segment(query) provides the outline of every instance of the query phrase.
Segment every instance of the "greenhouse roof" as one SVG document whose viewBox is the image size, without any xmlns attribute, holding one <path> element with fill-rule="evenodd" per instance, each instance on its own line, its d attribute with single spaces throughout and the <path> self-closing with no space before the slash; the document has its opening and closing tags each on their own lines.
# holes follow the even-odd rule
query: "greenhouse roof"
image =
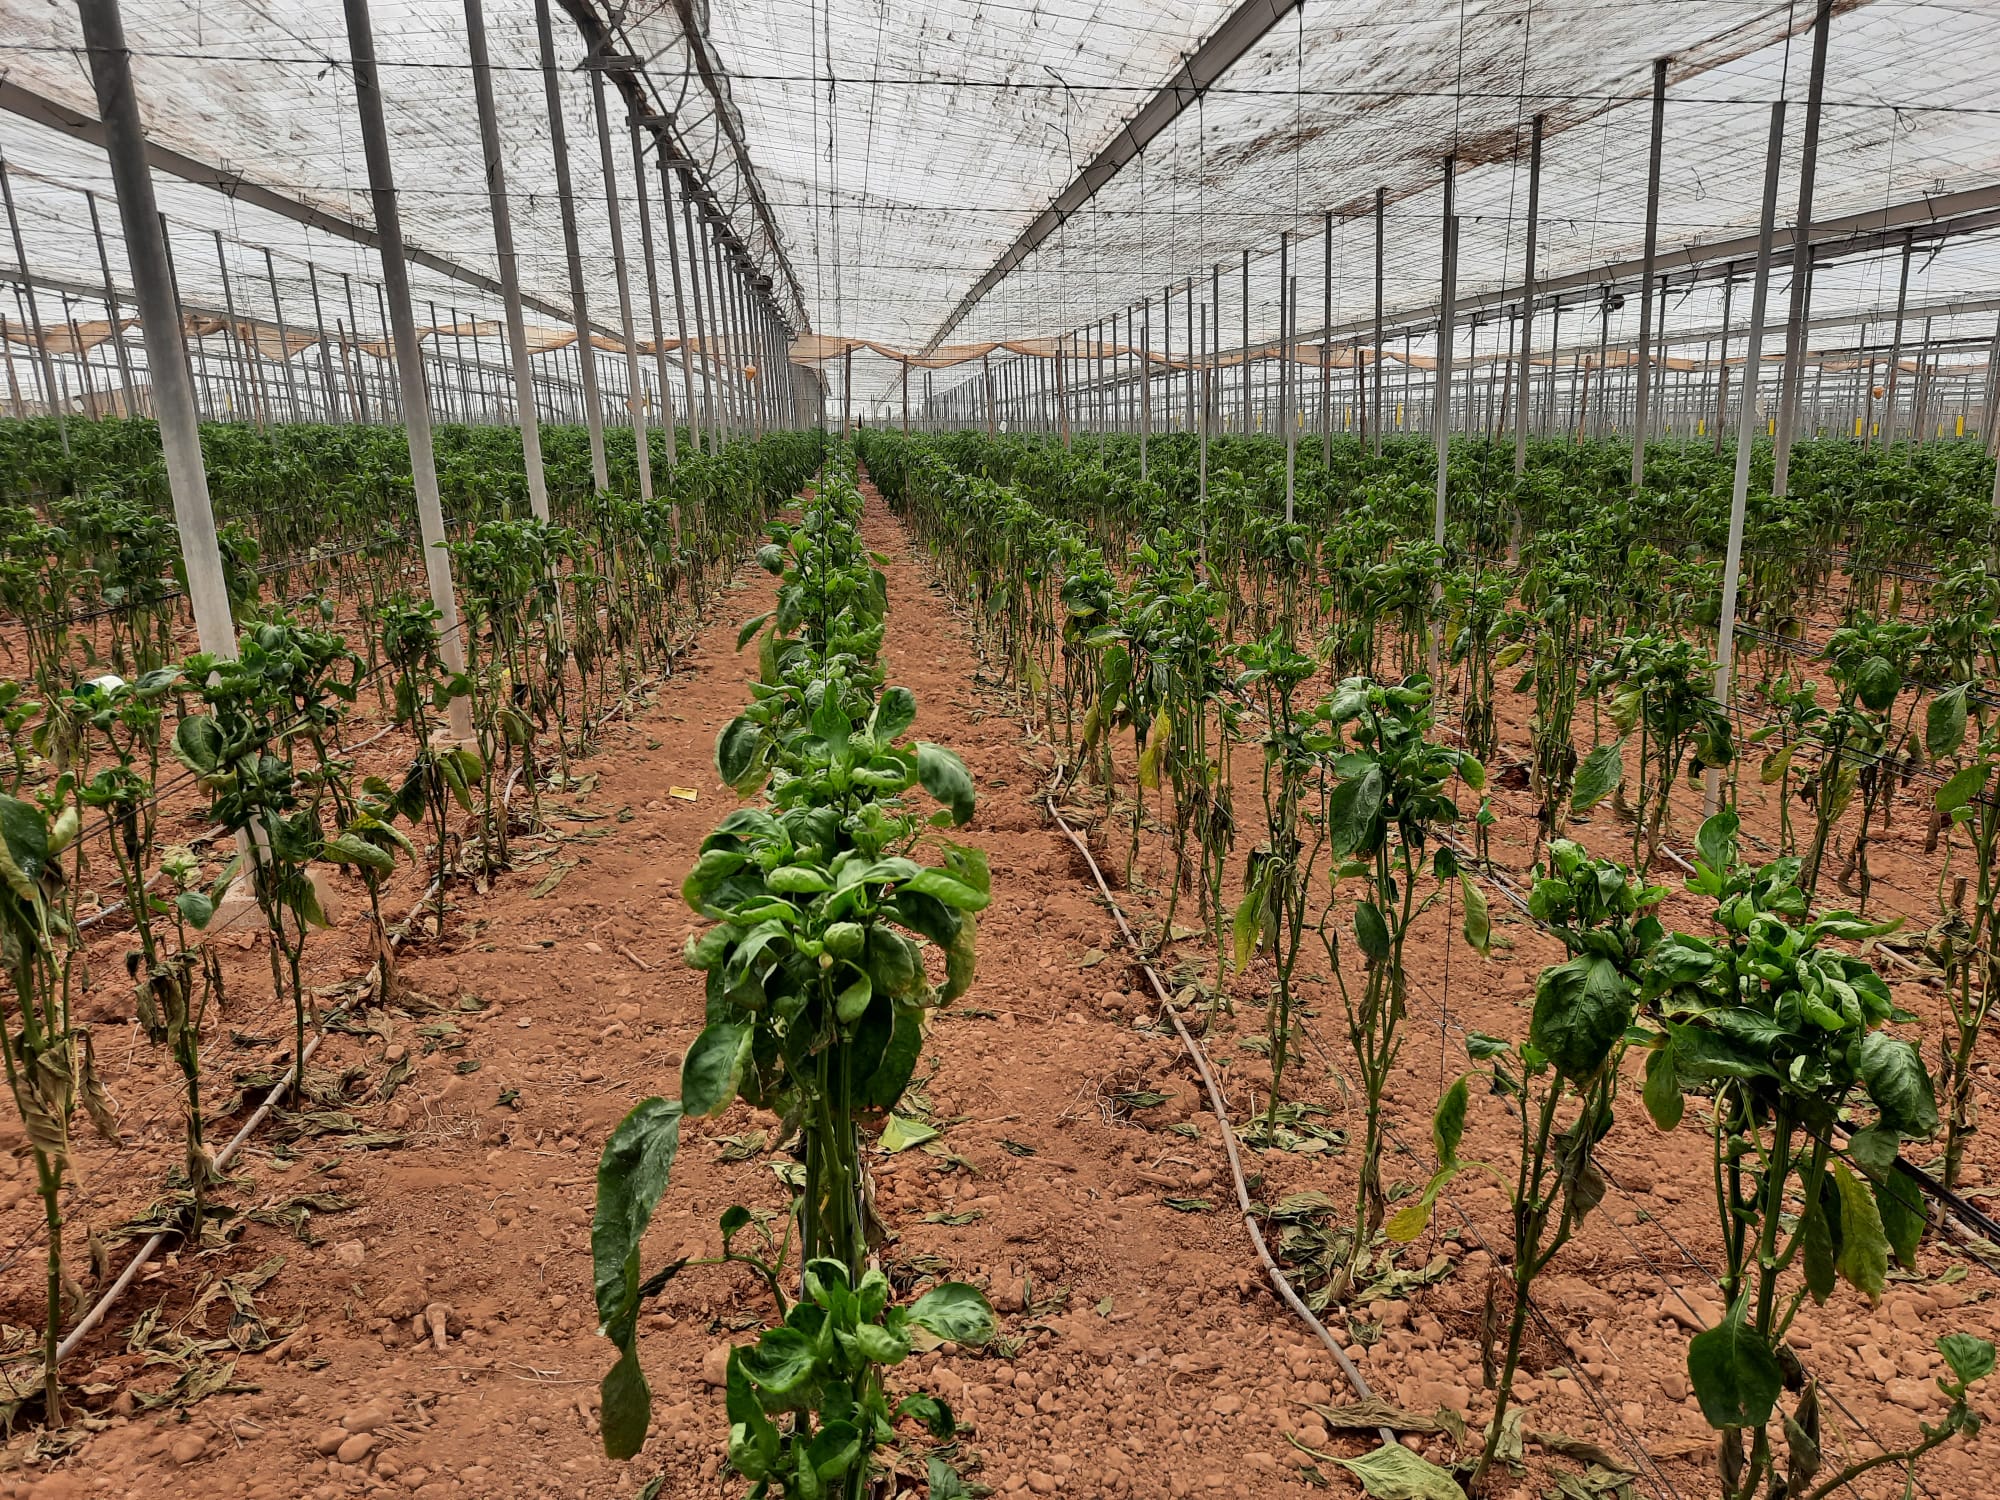
<svg viewBox="0 0 2000 1500">
<path fill-rule="evenodd" d="M 1755 235 L 1771 103 L 1789 101 L 1778 221 L 1795 220 L 1813 6 L 1742 0 L 1496 0 L 1415 6 L 1383 0 L 1160 0 L 1141 7 L 1101 0 L 643 0 L 610 14 L 589 0 L 561 0 L 553 19 L 593 325 L 615 333 L 612 262 L 585 58 L 595 55 L 627 97 L 670 124 L 671 144 L 794 330 L 871 343 L 857 362 L 857 396 L 887 400 L 904 353 L 1055 337 L 1147 302 L 1184 352 L 1190 280 L 1205 304 L 1216 264 L 1222 348 L 1263 347 L 1279 333 L 1279 237 L 1289 236 L 1302 336 L 1362 337 L 1374 303 L 1376 193 L 1384 195 L 1383 280 L 1388 319 L 1421 349 L 1438 300 L 1444 159 L 1454 158 L 1459 296 L 1475 320 L 1521 282 L 1531 120 L 1545 119 L 1538 266 L 1629 339 L 1637 303 L 1600 307 L 1605 268 L 1630 278 L 1643 244 L 1654 62 L 1667 59 L 1658 237 L 1663 252 L 1692 248 L 1669 291 L 1670 341 L 1694 343 L 1722 317 L 1723 277 L 1699 248 Z M 182 157 L 199 183 L 157 174 L 188 304 L 212 310 L 224 300 L 215 254 L 193 248 L 219 230 L 245 315 L 269 309 L 266 270 L 288 305 L 311 294 L 306 270 L 373 279 L 372 222 L 340 9 L 290 0 L 124 0 L 142 113 L 156 148 Z M 1856 321 L 1895 304 L 1906 228 L 1920 231 L 1908 295 L 1948 339 L 1991 327 L 2000 148 L 1989 91 L 1997 34 L 1973 9 L 1939 0 L 1840 0 L 1831 26 L 1814 221 L 1882 222 L 1818 250 L 1813 310 L 1830 348 L 1860 342 Z M 460 0 L 377 0 L 373 18 L 408 241 L 430 259 L 416 271 L 419 321 L 493 316 L 495 261 Z M 34 274 L 82 291 L 102 281 L 85 188 L 99 195 L 113 281 L 127 282 L 75 8 L 46 0 L 0 0 L 8 48 L 0 131 Z M 570 306 L 532 4 L 491 0 L 487 24 L 530 321 L 560 326 Z M 616 158 L 629 232 L 637 213 L 625 112 L 614 95 Z M 1928 221 L 1948 212 L 1951 239 L 1932 243 Z M 1782 316 L 1790 270 L 1781 263 L 1773 307 Z"/>
</svg>

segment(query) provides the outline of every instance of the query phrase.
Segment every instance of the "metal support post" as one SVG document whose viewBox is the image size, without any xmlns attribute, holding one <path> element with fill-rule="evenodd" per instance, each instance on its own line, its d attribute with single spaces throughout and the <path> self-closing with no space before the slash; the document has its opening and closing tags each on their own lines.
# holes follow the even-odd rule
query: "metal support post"
<svg viewBox="0 0 2000 1500">
<path fill-rule="evenodd" d="M 660 424 L 664 433 L 666 463 L 671 471 L 678 463 L 677 415 L 669 379 L 662 311 L 649 203 L 650 197 L 639 118 L 635 111 L 630 118 L 629 128 L 639 225 L 653 345 L 655 370 L 660 392 Z M 678 530 L 678 505 L 676 501 L 673 506 L 676 534 Z"/>
<path fill-rule="evenodd" d="M 179 325 L 178 302 L 171 280 L 117 0 L 79 0 L 78 7 L 124 235 L 147 364 L 153 409 L 158 425 L 200 649 L 224 659 L 236 656 L 236 638 L 210 500 L 188 358 Z"/>
<path fill-rule="evenodd" d="M 609 488 L 602 412 L 583 275 L 559 79 L 548 0 L 535 0 L 535 17 L 570 286 L 572 310 L 577 336 L 576 347 L 595 486 L 600 492 Z"/>
<path fill-rule="evenodd" d="M 630 287 L 629 269 L 622 231 L 622 213 L 601 68 L 594 57 L 589 68 L 591 94 L 600 149 L 600 160 L 619 309 L 627 385 L 627 406 L 632 430 L 641 501 L 650 501 L 654 492 Z"/>
<path fill-rule="evenodd" d="M 1817 154 L 1833 0 L 1818 0 L 1814 23 L 1814 38 L 1800 169 L 1798 211 L 1794 226 L 1790 303 L 1773 451 L 1772 495 L 1776 498 L 1788 494 L 1790 453 L 1795 433 L 1810 312 L 1813 263 L 1811 237 Z"/>
<path fill-rule="evenodd" d="M 371 196 L 382 261 L 397 363 L 400 369 L 405 426 L 430 595 L 437 610 L 440 652 L 448 670 L 456 674 L 466 669 L 433 450 L 428 395 L 424 381 L 407 271 L 367 0 L 343 0 Z M 448 708 L 451 738 L 468 742 L 473 736 L 468 697 L 455 697 Z"/>
<path fill-rule="evenodd" d="M 470 62 L 478 112 L 490 215 L 493 228 L 503 307 L 503 317 L 515 394 L 516 417 L 521 436 L 525 472 L 532 514 L 539 520 L 549 521 L 550 512 L 539 432 L 539 415 L 520 292 L 518 259 L 512 231 L 511 213 L 481 0 L 464 0 Z"/>
<path fill-rule="evenodd" d="M 1720 606 L 1714 698 L 1726 711 L 1730 703 L 1741 556 L 1751 464 L 1757 433 L 1756 397 L 1763 340 L 1786 104 L 1781 100 L 1772 105 L 1752 303 L 1747 337 L 1730 515 Z M 1705 776 L 1705 816 L 1720 809 L 1722 785 L 1721 770 L 1710 767 Z"/>
<path fill-rule="evenodd" d="M 1449 455 L 1452 359 L 1454 337 L 1457 224 L 1454 208 L 1455 161 L 1448 156 L 1444 162 L 1443 189 L 1443 228 L 1440 311 L 1435 388 L 1435 410 L 1436 478 L 1432 540 L 1441 547 L 1445 542 Z"/>
<path fill-rule="evenodd" d="M 1515 419 L 1514 473 L 1525 474 L 1530 418 L 1530 372 L 1532 363 L 1534 306 L 1536 291 L 1537 251 L 1539 227 L 1539 198 L 1545 116 L 1537 114 L 1532 123 L 1523 283 L 1520 319 L 1518 380 Z"/>
<path fill-rule="evenodd" d="M 38 357 L 45 401 L 49 412 L 55 417 L 65 458 L 71 456 L 62 396 L 57 385 L 55 369 L 41 318 L 11 189 L 8 170 L 4 158 L 0 158 L 0 199 L 4 204 L 25 300 L 28 329 L 34 341 Z"/>
<path fill-rule="evenodd" d="M 1655 60 L 1643 256 L 1640 280 L 1640 324 L 1635 358 L 1637 362 L 1634 387 L 1633 442 L 1631 485 L 1635 491 L 1643 485 L 1646 444 L 1650 412 L 1652 351 L 1651 344 L 1652 314 L 1651 292 L 1657 252 L 1659 197 L 1668 58 Z"/>
</svg>

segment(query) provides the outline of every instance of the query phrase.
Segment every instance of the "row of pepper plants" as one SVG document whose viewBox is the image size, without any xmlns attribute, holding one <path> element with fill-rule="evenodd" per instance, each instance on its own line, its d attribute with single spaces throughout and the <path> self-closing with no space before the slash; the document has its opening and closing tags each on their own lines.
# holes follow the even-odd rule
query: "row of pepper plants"
<svg viewBox="0 0 2000 1500">
<path fill-rule="evenodd" d="M 1911 1269 L 1926 1220 L 1898 1155 L 1943 1130 L 1950 1173 L 1974 1124 L 1969 1068 L 1990 991 L 1996 742 L 1981 698 L 1996 669 L 1987 517 L 1953 488 L 1976 466 L 1959 457 L 1902 476 L 1829 444 L 1802 455 L 1803 498 L 1763 506 L 1751 530 L 1843 537 L 1842 601 L 1822 561 L 1747 577 L 1753 619 L 1836 613 L 1823 647 L 1767 660 L 1752 695 L 1770 716 L 1746 734 L 1713 704 L 1713 463 L 1697 450 L 1663 454 L 1655 490 L 1614 494 L 1617 453 L 1552 447 L 1516 482 L 1507 461 L 1470 444 L 1451 459 L 1464 495 L 1442 549 L 1430 539 L 1429 449 L 1336 445 L 1333 464 L 1301 463 L 1295 524 L 1282 523 L 1283 449 L 1274 443 L 1217 443 L 1203 502 L 1182 441 L 1154 443 L 1143 480 L 1131 447 L 871 435 L 863 448 L 871 472 L 968 609 L 989 659 L 1038 721 L 1067 779 L 1101 794 L 1109 822 L 1121 779 L 1136 852 L 1147 793 L 1161 800 L 1171 912 L 1188 869 L 1216 950 L 1266 974 L 1271 1091 L 1244 1138 L 1265 1144 L 1281 1115 L 1299 951 L 1312 935 L 1341 1004 L 1362 1116 L 1352 1211 L 1318 1303 L 1354 1296 L 1375 1247 L 1416 1240 L 1460 1171 L 1492 1173 L 1510 1192 L 1512 1301 L 1492 1420 L 1461 1477 L 1476 1489 L 1492 1482 L 1529 1318 L 1533 1285 L 1607 1191 L 1593 1157 L 1634 1074 L 1655 1129 L 1680 1129 L 1689 1097 L 1710 1148 L 1726 1316 L 1688 1343 L 1688 1374 L 1706 1419 L 1720 1432 L 1719 1493 L 1819 1499 L 1871 1468 L 1902 1465 L 1979 1427 L 1967 1391 L 1993 1368 L 1993 1346 L 1965 1333 L 1941 1341 L 1947 1414 L 1911 1445 L 1836 1465 L 1823 1453 L 1819 1390 L 1785 1340 L 1805 1299 L 1826 1302 L 1840 1280 L 1879 1298 L 1892 1259 Z M 1531 700 L 1523 780 L 1537 812 L 1528 911 L 1570 956 L 1541 973 L 1525 1036 L 1467 1038 L 1468 1070 L 1442 1096 L 1432 1123 L 1436 1171 L 1393 1202 L 1383 1183 L 1384 1109 L 1409 998 L 1405 945 L 1427 907 L 1450 897 L 1473 947 L 1490 944 L 1487 763 L 1510 759 L 1494 702 L 1497 687 Z M 1949 1106 L 1941 1119 L 1933 1079 L 1867 946 L 1900 924 L 1818 906 L 1833 829 L 1852 835 L 1849 876 L 1866 911 L 1869 831 L 1916 766 L 1942 762 L 1919 791 L 1950 857 L 1973 859 L 1971 911 L 1950 913 L 1943 960 L 1953 1022 L 1939 1053 Z M 1688 891 L 1713 910 L 1707 931 L 1671 932 L 1654 910 L 1668 893 L 1648 873 L 1673 834 L 1674 792 L 1707 778 L 1726 804 L 1695 831 Z M 1759 780 L 1795 794 L 1807 813 L 1762 863 L 1746 863 L 1737 811 L 1740 738 L 1763 746 Z M 1471 1083 L 1499 1097 L 1514 1128 L 1487 1165 L 1465 1148 Z M 1939 568 L 1911 620 L 1894 576 L 1920 548 L 1886 545 L 1887 516 L 1929 542 Z M 1607 797 L 1630 818 L 1627 860 L 1594 854 L 1570 834 Z M 1229 752 L 1239 742 L 1260 750 L 1262 820 L 1239 815 Z M 1695 542 L 1672 552 L 1640 538 L 1668 518 Z M 1113 732 L 1132 734 L 1129 778 L 1108 751 Z"/>
<path fill-rule="evenodd" d="M 376 569 L 333 569 L 355 592 L 271 597 L 253 573 L 237 595 L 238 651 L 232 660 L 176 648 L 191 632 L 171 574 L 178 538 L 156 525 L 160 459 L 139 422 L 80 428 L 75 467 L 57 475 L 26 460 L 36 433 L 0 429 L 12 474 L 45 486 L 88 469 L 87 488 L 7 506 L 6 598 L 25 639 L 22 675 L 0 682 L 0 722 L 10 751 L 0 790 L 0 1053 L 32 1157 L 46 1225 L 46 1292 L 40 1362 L 6 1369 L 0 1417 L 32 1412 L 53 1429 L 64 1417 L 57 1348 L 85 1293 L 65 1262 L 65 1186 L 76 1172 L 71 1120 L 81 1111 L 105 1140 L 119 1144 L 118 1111 L 102 1080 L 82 1003 L 95 987 L 123 992 L 145 1035 L 166 1050 L 181 1081 L 182 1163 L 169 1182 L 173 1232 L 198 1248 L 241 1228 L 219 1191 L 202 1073 L 207 1026 L 223 1005 L 224 969 L 204 935 L 231 886 L 246 894 L 267 944 L 273 997 L 292 1013 L 292 1106 L 322 1086 L 299 1065 L 317 1016 L 304 962 L 311 935 L 328 924 L 319 894 L 326 870 L 345 866 L 365 886 L 371 972 L 362 1005 L 402 998 L 383 903 L 400 868 L 423 880 L 442 940 L 451 889 L 507 866 L 508 786 L 520 774 L 534 790 L 588 746 L 595 727 L 646 674 L 670 670 L 676 640 L 724 581 L 743 545 L 813 472 L 822 448 L 817 434 L 783 433 L 685 462 L 649 508 L 609 495 L 571 501 L 566 522 L 465 510 L 449 541 L 461 593 L 466 670 L 448 671 L 417 557 L 391 524 L 408 497 L 388 468 L 388 437 L 345 429 L 271 430 L 252 450 L 324 466 L 340 451 L 367 460 L 371 499 L 349 519 L 398 539 Z M 194 805 L 231 837 L 220 859 L 161 838 L 162 820 Z M 126 940 L 122 964 L 90 964 L 91 928 L 109 921 Z M 364 715 L 405 732 L 361 766 L 356 752 Z M 439 732 L 457 699 L 470 699 L 474 740 L 455 743 Z M 493 463 L 506 445 L 479 434 L 463 463 Z M 90 596 L 110 608 L 86 630 L 75 606 Z M 248 437 L 224 426 L 212 463 Z M 503 466 L 479 485 L 498 495 L 511 485 Z M 319 484 L 278 464 L 268 479 Z M 129 540 L 158 534 L 165 540 L 127 554 Z"/>
<path fill-rule="evenodd" d="M 750 705 L 719 733 L 715 757 L 720 778 L 746 800 L 705 838 L 680 890 L 683 901 L 709 924 L 688 939 L 685 962 L 705 976 L 706 1023 L 683 1057 L 679 1097 L 643 1100 L 610 1135 L 600 1163 L 592 1250 L 599 1322 L 620 1353 L 602 1384 L 602 1436 L 611 1457 L 633 1456 L 647 1438 L 652 1400 L 639 1358 L 637 1319 L 646 1301 L 694 1265 L 743 1265 L 771 1299 L 773 1322 L 754 1342 L 731 1349 L 726 1378 L 729 1465 L 761 1495 L 862 1497 L 889 1471 L 897 1421 L 916 1421 L 944 1446 L 924 1458 L 932 1496 L 967 1494 L 948 1458 L 956 1420 L 942 1399 L 917 1391 L 891 1402 L 884 1376 L 924 1340 L 978 1345 L 996 1332 L 991 1307 L 975 1286 L 945 1281 L 903 1306 L 873 1256 L 883 1237 L 865 1181 L 864 1126 L 884 1120 L 911 1083 L 933 1008 L 963 995 L 975 977 L 976 915 L 991 899 L 985 854 L 947 836 L 974 816 L 976 793 L 966 766 L 950 749 L 910 737 L 919 707 L 908 689 L 886 683 L 880 655 L 888 606 L 885 578 L 856 532 L 862 505 L 848 453 L 828 461 L 796 520 L 775 522 L 758 558 L 778 580 L 777 607 L 744 625 L 738 647 L 758 650 Z M 739 1100 L 778 1116 L 776 1147 L 799 1160 L 798 1188 L 781 1212 L 734 1205 L 721 1214 L 718 1255 L 670 1261 L 642 1278 L 642 1237 L 668 1184 L 684 1118 L 716 1118 Z"/>
</svg>

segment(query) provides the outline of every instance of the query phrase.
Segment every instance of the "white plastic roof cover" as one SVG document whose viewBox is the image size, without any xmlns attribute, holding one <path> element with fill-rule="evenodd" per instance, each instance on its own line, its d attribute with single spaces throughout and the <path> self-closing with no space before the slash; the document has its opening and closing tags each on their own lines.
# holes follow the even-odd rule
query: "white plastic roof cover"
<svg viewBox="0 0 2000 1500">
<path fill-rule="evenodd" d="M 142 120 L 152 141 L 365 227 L 373 224 L 341 6 L 316 0 L 122 0 Z M 461 0 L 375 0 L 372 21 L 406 241 L 490 277 L 497 272 Z M 260 250 L 273 249 L 281 295 L 293 319 L 309 302 L 306 260 L 325 278 L 342 270 L 371 282 L 380 276 L 377 252 L 155 171 L 161 207 L 171 227 L 183 300 L 206 307 L 223 301 L 212 245 L 199 255 L 200 241 L 218 227 L 230 243 L 232 289 L 249 313 L 271 315 Z M 488 0 L 486 24 L 524 293 L 566 313 L 570 300 L 533 6 L 524 0 Z M 39 276 L 99 283 L 100 270 L 83 188 L 98 193 L 114 282 L 129 287 L 108 170 L 100 149 L 0 110 L 0 149 L 11 169 L 31 270 Z M 765 224 L 679 31 L 663 34 L 648 33 L 645 74 L 654 110 L 673 113 L 675 134 L 715 193 L 717 205 L 796 327 L 802 311 L 776 238 Z M 579 28 L 558 2 L 553 25 L 591 318 L 600 331 L 615 331 L 618 317 L 599 148 Z M 94 120 L 97 106 L 72 0 L 0 0 L 0 62 L 6 83 Z M 636 199 L 627 115 L 616 90 L 608 90 L 616 174 L 637 279 Z M 498 302 L 461 282 L 416 268 L 418 321 L 429 321 L 426 303 L 490 316 Z M 648 168 L 658 234 L 658 169 Z M 630 54 L 630 38 L 614 36 L 614 50 Z M 640 338 L 648 337 L 642 288 Z M 371 307 L 362 323 L 380 332 Z"/>
<path fill-rule="evenodd" d="M 1373 299 L 1373 192 L 1387 188 L 1386 299 L 1392 319 L 1424 316 L 1438 296 L 1442 157 L 1456 156 L 1462 298 L 1517 284 L 1524 252 L 1528 120 L 1547 115 L 1539 263 L 1545 279 L 1635 258 L 1641 245 L 1652 60 L 1670 57 L 1659 236 L 1662 247 L 1740 236 L 1755 227 L 1769 103 L 1791 100 L 1779 219 L 1795 215 L 1812 0 L 1314 0 L 1285 14 L 1234 68 L 952 329 L 946 318 L 984 271 L 1235 6 L 1218 0 L 639 0 L 622 11 L 617 35 L 782 301 L 797 293 L 795 327 L 899 347 L 1049 337 L 1153 299 L 1155 344 L 1164 338 L 1161 293 L 1221 263 L 1222 346 L 1245 342 L 1241 252 L 1252 252 L 1247 342 L 1266 344 L 1278 333 L 1277 237 L 1290 231 L 1304 337 L 1326 322 L 1322 213 L 1335 212 L 1331 323 L 1340 338 L 1355 332 Z M 339 6 L 302 0 L 125 0 L 144 117 L 157 140 L 364 223 L 369 213 Z M 1819 219 L 1996 182 L 2000 155 L 1989 81 L 2000 68 L 2000 26 L 1952 0 L 1839 0 L 1832 29 L 1816 208 Z M 408 239 L 491 275 L 493 258 L 459 0 L 377 0 L 373 11 Z M 185 298 L 209 307 L 221 300 L 207 229 L 223 228 L 239 305 L 263 316 L 262 247 L 270 246 L 287 308 L 306 299 L 305 261 L 373 280 L 373 254 L 205 190 L 159 179 Z M 561 306 L 569 299 L 529 0 L 489 0 L 486 10 L 528 292 Z M 95 150 L 0 113 L 34 269 L 45 275 L 98 280 L 83 186 L 101 191 L 115 281 L 125 281 L 104 164 Z M 68 0 L 0 0 L 6 81 L 94 113 L 74 10 Z M 615 326 L 612 272 L 581 38 L 560 0 L 556 27 L 593 322 Z M 2000 261 L 1990 235 L 1919 249 L 1909 299 L 1944 337 L 1988 332 Z M 1815 282 L 1815 319 L 1882 312 L 1896 297 L 1901 259 L 1894 249 L 1821 266 Z M 1720 320 L 1723 288 L 1713 281 L 1670 297 L 1669 345 L 1692 358 Z M 419 317 L 493 316 L 492 300 L 420 271 Z M 891 402 L 899 380 L 893 360 L 856 357 L 857 396 Z M 1489 351 L 1505 332 L 1467 320 L 1460 351 Z M 1562 334 L 1595 342 L 1597 313 L 1569 308 Z M 1635 332 L 1637 298 L 1609 315 L 1613 343 Z M 629 229 L 636 213 L 622 132 L 618 167 Z M 1828 347 L 1860 341 L 1853 325 L 1823 330 Z M 1185 296 L 1173 311 L 1176 351 L 1186 349 Z M 937 388 L 976 375 L 976 366 L 935 374 Z M 1789 279 L 1779 276 L 1772 311 L 1782 317 Z"/>
</svg>

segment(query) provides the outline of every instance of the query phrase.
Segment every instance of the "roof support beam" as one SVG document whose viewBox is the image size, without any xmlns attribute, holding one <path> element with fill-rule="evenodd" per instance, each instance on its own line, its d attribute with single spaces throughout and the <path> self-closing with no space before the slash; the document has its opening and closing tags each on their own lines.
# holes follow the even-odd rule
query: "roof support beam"
<svg viewBox="0 0 2000 1500">
<path fill-rule="evenodd" d="M 1919 240 L 1943 240 L 2000 227 L 2000 186 L 1985 186 L 1955 193 L 1923 198 L 1813 223 L 1810 240 L 1815 264 L 1822 266 L 1844 257 L 1877 251 L 1913 232 Z M 1677 281 L 1698 280 L 1731 264 L 1745 265 L 1758 253 L 1756 234 L 1690 245 L 1655 255 L 1654 274 Z M 1579 294 L 1594 295 L 1606 288 L 1637 282 L 1643 263 L 1636 258 L 1536 279 L 1536 303 L 1574 302 Z M 1458 317 L 1492 313 L 1519 303 L 1521 287 L 1509 286 L 1481 293 L 1462 293 L 1455 304 Z M 1384 337 L 1432 328 L 1438 319 L 1435 306 L 1423 306 L 1384 323 Z M 1304 336 L 1343 339 L 1368 333 L 1370 318 L 1362 316 Z M 1772 267 L 1788 266 L 1797 246 L 1781 244 L 1772 249 Z"/>
<path fill-rule="evenodd" d="M 1112 140 L 1028 226 L 979 279 L 923 347 L 926 355 L 936 349 L 990 291 L 1190 106 L 1277 23 L 1300 6 L 1303 0 L 1244 0 L 1139 109 Z M 684 16 L 690 0 L 675 0 Z"/>
</svg>

